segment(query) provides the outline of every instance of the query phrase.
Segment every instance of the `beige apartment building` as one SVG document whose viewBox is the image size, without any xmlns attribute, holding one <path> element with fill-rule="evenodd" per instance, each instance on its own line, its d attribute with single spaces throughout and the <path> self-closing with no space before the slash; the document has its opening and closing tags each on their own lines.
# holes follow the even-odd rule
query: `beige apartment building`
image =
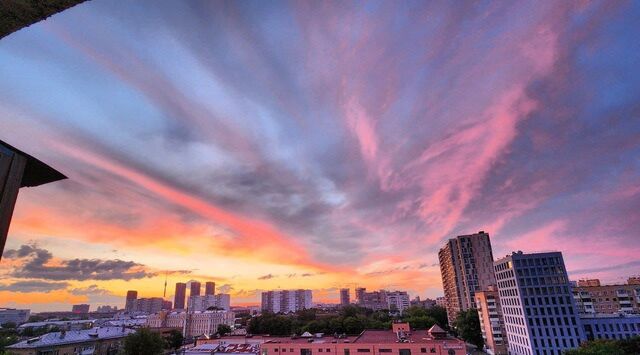
<svg viewBox="0 0 640 355">
<path fill-rule="evenodd" d="M 498 291 L 495 286 L 490 286 L 488 290 L 475 292 L 475 300 L 480 322 L 482 335 L 485 343 L 485 350 L 488 354 L 495 355 L 508 355 L 508 346 L 502 310 L 499 299 Z"/>
<path fill-rule="evenodd" d="M 164 311 L 150 315 L 147 319 L 146 325 L 150 328 L 173 328 L 182 329 L 186 337 L 192 337 L 204 335 L 208 336 L 216 333 L 220 324 L 225 324 L 233 327 L 235 320 L 235 316 L 233 312 L 227 311 L 210 311 L 186 313 L 187 312 L 169 312 Z"/>
<path fill-rule="evenodd" d="M 493 257 L 489 234 L 481 231 L 475 234 L 459 236 L 449 240 L 445 246 L 438 253 L 443 285 L 446 301 L 447 314 L 450 324 L 454 324 L 455 319 L 460 311 L 465 311 L 471 308 L 475 308 L 475 291 L 486 290 L 492 285 L 496 284 L 493 266 Z"/>
<path fill-rule="evenodd" d="M 637 278 L 632 277 L 624 284 L 602 285 L 598 279 L 581 280 L 577 282 L 577 286 L 572 289 L 574 297 L 579 313 L 583 314 L 606 313 L 604 314 L 621 313 L 640 313 L 640 283 L 637 282 Z"/>
</svg>

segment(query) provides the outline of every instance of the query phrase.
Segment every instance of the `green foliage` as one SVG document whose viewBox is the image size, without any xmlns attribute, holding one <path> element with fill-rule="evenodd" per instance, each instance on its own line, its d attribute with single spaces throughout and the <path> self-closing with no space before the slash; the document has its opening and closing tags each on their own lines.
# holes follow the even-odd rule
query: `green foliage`
<svg viewBox="0 0 640 355">
<path fill-rule="evenodd" d="M 182 333 L 178 330 L 172 330 L 169 334 L 166 339 L 166 348 L 175 350 L 176 351 L 181 347 L 184 341 L 184 337 Z"/>
<path fill-rule="evenodd" d="M 365 329 L 389 329 L 391 326 L 391 319 L 386 311 L 380 311 L 376 312 L 356 306 L 346 306 L 337 314 L 320 314 L 320 311 L 313 309 L 305 310 L 289 315 L 281 315 L 270 313 L 265 313 L 250 320 L 248 326 L 248 332 L 255 334 L 266 334 L 284 336 L 288 336 L 294 334 L 301 334 L 305 332 L 315 333 L 336 334 L 359 334 Z"/>
<path fill-rule="evenodd" d="M 135 333 L 129 335 L 125 338 L 124 345 L 124 355 L 156 355 L 163 354 L 163 350 L 165 342 L 161 335 L 146 328 L 141 328 Z"/>
<path fill-rule="evenodd" d="M 435 324 L 437 324 L 444 329 L 448 329 L 448 325 L 446 311 L 443 307 L 438 306 L 427 309 L 416 306 L 412 306 L 405 310 L 402 317 L 402 320 L 408 322 L 412 329 L 428 329 Z"/>
<path fill-rule="evenodd" d="M 634 338 L 622 340 L 595 340 L 584 343 L 578 348 L 565 352 L 566 355 L 633 355 L 640 354 L 640 337 L 634 337 Z"/>
<path fill-rule="evenodd" d="M 3 354 L 6 346 L 8 346 L 17 343 L 20 339 L 15 328 L 6 328 L 4 329 L 0 329 L 0 354 Z"/>
<path fill-rule="evenodd" d="M 8 328 L 15 329 L 17 326 L 18 325 L 14 322 L 7 322 L 3 324 L 2 323 L 2 328 Z"/>
<path fill-rule="evenodd" d="M 225 324 L 219 324 L 217 328 L 217 334 L 221 336 L 223 336 L 232 332 L 232 330 L 230 326 Z"/>
<path fill-rule="evenodd" d="M 478 349 L 482 349 L 484 342 L 482 337 L 480 323 L 478 315 L 477 310 L 473 309 L 469 309 L 471 310 L 460 312 L 458 315 L 455 326 L 461 338 L 467 342 L 472 344 L 478 347 Z"/>
</svg>

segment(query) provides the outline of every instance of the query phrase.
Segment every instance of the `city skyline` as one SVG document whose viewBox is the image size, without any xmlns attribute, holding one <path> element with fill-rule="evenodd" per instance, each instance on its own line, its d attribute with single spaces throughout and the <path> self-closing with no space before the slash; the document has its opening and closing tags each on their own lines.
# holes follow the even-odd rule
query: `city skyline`
<svg viewBox="0 0 640 355">
<path fill-rule="evenodd" d="M 262 291 L 282 289 L 312 289 L 314 301 L 338 302 L 340 289 L 360 287 L 407 291 L 413 296 L 434 298 L 443 294 L 437 252 L 448 239 L 483 231 L 490 234 L 494 260 L 519 249 L 529 253 L 550 249 L 562 251 L 570 279 L 598 278 L 607 283 L 621 283 L 640 272 L 640 170 L 639 73 L 634 64 L 640 60 L 638 17 L 640 5 L 633 2 L 456 4 L 408 2 L 274 3 L 171 2 L 124 4 L 95 0 L 77 6 L 0 40 L 0 139 L 35 156 L 66 175 L 69 179 L 20 192 L 0 269 L 0 306 L 46 310 L 70 310 L 73 304 L 123 305 L 127 290 L 137 290 L 140 297 L 162 297 L 165 279 L 169 280 L 165 299 L 174 301 L 175 283 L 188 281 L 215 282 L 215 293 L 230 293 L 233 304 L 259 304 Z"/>
</svg>

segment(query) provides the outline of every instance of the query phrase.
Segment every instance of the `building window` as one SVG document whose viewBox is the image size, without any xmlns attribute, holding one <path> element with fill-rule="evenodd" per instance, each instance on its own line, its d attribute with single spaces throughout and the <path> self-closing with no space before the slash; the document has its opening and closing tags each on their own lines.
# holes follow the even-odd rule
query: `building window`
<svg viewBox="0 0 640 355">
<path fill-rule="evenodd" d="M 456 355 L 455 352 L 455 350 L 451 349 L 448 350 L 448 355 Z"/>
<path fill-rule="evenodd" d="M 350 349 L 344 349 L 344 355 L 350 355 Z"/>
<path fill-rule="evenodd" d="M 430 348 L 430 353 L 436 353 L 436 348 Z"/>
<path fill-rule="evenodd" d="M 312 353 L 311 349 L 300 349 L 300 355 L 311 355 Z"/>
<path fill-rule="evenodd" d="M 356 350 L 358 351 L 356 352 L 361 353 L 368 353 L 372 351 L 369 349 L 360 348 Z"/>
<path fill-rule="evenodd" d="M 379 352 L 382 353 L 390 353 L 393 351 L 390 349 L 380 349 Z"/>
<path fill-rule="evenodd" d="M 421 348 L 421 353 L 426 353 L 427 351 L 427 349 L 425 348 Z"/>
<path fill-rule="evenodd" d="M 410 349 L 400 349 L 399 351 L 399 355 L 411 355 L 411 353 Z"/>
</svg>

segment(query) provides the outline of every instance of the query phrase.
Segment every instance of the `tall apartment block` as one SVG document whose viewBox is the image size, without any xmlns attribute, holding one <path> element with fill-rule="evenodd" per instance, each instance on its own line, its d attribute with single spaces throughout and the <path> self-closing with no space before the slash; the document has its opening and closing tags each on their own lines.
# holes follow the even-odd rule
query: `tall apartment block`
<svg viewBox="0 0 640 355">
<path fill-rule="evenodd" d="M 262 310 L 275 313 L 284 313 L 295 312 L 304 309 L 309 309 L 313 307 L 312 298 L 312 290 L 297 289 L 299 290 L 286 290 L 268 291 L 262 293 L 261 306 Z"/>
<path fill-rule="evenodd" d="M 459 312 L 475 307 L 475 292 L 488 289 L 489 285 L 495 285 L 496 281 L 493 269 L 493 257 L 489 234 L 481 230 L 478 234 L 462 235 L 449 240 L 445 246 L 438 253 L 443 285 L 446 301 L 447 315 L 449 320 L 449 324 L 453 324 Z"/>
<path fill-rule="evenodd" d="M 485 350 L 488 354 L 495 355 L 508 355 L 508 346 L 503 316 L 497 287 L 491 286 L 486 290 L 475 292 L 475 300 L 480 322 L 482 335 L 485 345 Z"/>
<path fill-rule="evenodd" d="M 602 313 L 606 314 L 623 313 L 640 313 L 640 284 L 635 284 L 635 278 L 629 278 L 626 284 L 622 284 L 602 285 L 598 279 L 580 280 L 577 282 L 577 286 L 573 287 L 573 294 L 578 310 L 582 314 L 589 314 Z"/>
<path fill-rule="evenodd" d="M 190 290 L 190 296 L 199 296 L 201 293 L 201 283 L 197 281 L 191 281 Z"/>
<path fill-rule="evenodd" d="M 561 355 L 567 350 L 577 347 L 586 338 L 577 312 L 561 252 L 536 253 L 528 254 L 515 252 L 494 262 L 500 301 L 502 308 L 510 355 Z"/>
<path fill-rule="evenodd" d="M 348 306 L 350 303 L 350 292 L 349 288 L 344 288 L 340 289 L 340 305 L 343 306 Z"/>
<path fill-rule="evenodd" d="M 210 295 L 190 296 L 188 300 L 188 308 L 189 312 L 207 311 L 209 308 L 214 307 L 220 310 L 230 311 L 230 294 L 217 294 L 215 295 Z"/>
<path fill-rule="evenodd" d="M 137 296 L 137 291 L 133 290 L 129 290 L 126 295 L 125 306 L 125 311 L 129 312 L 133 310 Z"/>
<path fill-rule="evenodd" d="M 185 309 L 186 290 L 187 284 L 185 283 L 176 283 L 175 289 L 174 302 L 173 307 L 176 309 Z"/>
<path fill-rule="evenodd" d="M 206 282 L 205 285 L 205 295 L 215 295 L 215 282 Z"/>
</svg>

